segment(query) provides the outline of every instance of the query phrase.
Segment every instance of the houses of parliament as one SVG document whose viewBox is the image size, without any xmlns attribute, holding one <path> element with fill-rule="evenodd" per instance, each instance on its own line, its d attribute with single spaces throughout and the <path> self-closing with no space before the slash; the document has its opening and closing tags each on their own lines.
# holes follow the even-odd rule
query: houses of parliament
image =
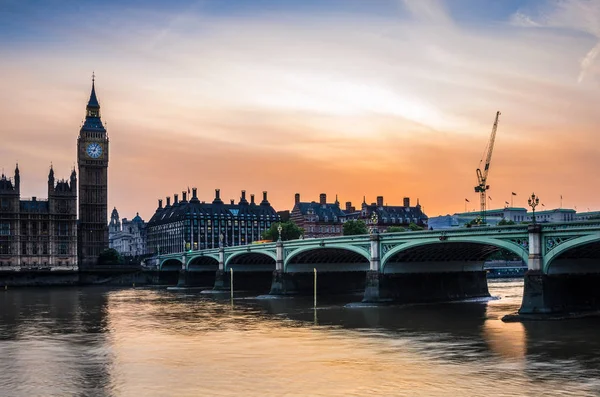
<svg viewBox="0 0 600 397">
<path fill-rule="evenodd" d="M 68 179 L 55 179 L 54 170 L 51 166 L 48 176 L 48 197 L 44 199 L 34 197 L 25 199 L 21 197 L 21 173 L 18 163 L 12 176 L 0 174 L 0 268 L 19 270 L 23 269 L 44 270 L 72 270 L 92 268 L 96 265 L 99 254 L 108 247 L 107 206 L 107 173 L 109 154 L 109 143 L 107 132 L 102 123 L 100 113 L 100 107 L 95 90 L 95 81 L 93 77 L 91 93 L 86 109 L 85 121 L 80 129 L 77 139 L 77 158 L 78 170 L 72 169 Z"/>
</svg>

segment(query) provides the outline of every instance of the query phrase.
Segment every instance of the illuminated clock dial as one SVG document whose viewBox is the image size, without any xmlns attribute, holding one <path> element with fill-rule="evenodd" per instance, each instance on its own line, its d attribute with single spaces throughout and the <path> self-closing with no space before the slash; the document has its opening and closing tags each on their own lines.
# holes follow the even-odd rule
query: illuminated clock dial
<svg viewBox="0 0 600 397">
<path fill-rule="evenodd" d="M 100 157 L 102 153 L 102 147 L 97 143 L 91 143 L 86 147 L 86 152 L 88 156 L 95 159 Z"/>
</svg>

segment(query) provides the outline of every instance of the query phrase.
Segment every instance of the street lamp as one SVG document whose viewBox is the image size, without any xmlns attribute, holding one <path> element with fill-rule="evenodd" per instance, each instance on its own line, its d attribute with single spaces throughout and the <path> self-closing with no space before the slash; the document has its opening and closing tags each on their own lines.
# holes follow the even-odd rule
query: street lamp
<svg viewBox="0 0 600 397">
<path fill-rule="evenodd" d="M 224 237 L 222 233 L 219 236 L 219 246 L 222 247 L 223 245 L 223 243 Z"/>
<path fill-rule="evenodd" d="M 535 208 L 539 203 L 539 199 L 533 192 L 530 198 L 528 198 L 528 204 L 532 209 L 533 214 L 532 217 L 532 221 L 535 225 L 536 221 L 535 214 Z"/>
<path fill-rule="evenodd" d="M 281 234 L 283 227 L 282 229 L 282 225 L 280 222 L 277 228 L 278 234 L 278 242 L 282 241 L 281 240 Z"/>
<path fill-rule="evenodd" d="M 371 232 L 372 234 L 377 233 L 378 216 L 376 212 L 373 212 L 372 216 L 371 217 L 371 225 L 372 223 Z"/>
</svg>

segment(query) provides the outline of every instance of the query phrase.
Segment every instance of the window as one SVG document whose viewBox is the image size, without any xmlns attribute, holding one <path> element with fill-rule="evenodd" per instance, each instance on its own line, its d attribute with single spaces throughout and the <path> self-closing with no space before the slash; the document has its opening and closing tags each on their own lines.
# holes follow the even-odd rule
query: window
<svg viewBox="0 0 600 397">
<path fill-rule="evenodd" d="M 0 235 L 5 236 L 11 235 L 10 234 L 10 223 L 6 222 L 2 222 L 4 223 L 0 223 Z"/>
</svg>

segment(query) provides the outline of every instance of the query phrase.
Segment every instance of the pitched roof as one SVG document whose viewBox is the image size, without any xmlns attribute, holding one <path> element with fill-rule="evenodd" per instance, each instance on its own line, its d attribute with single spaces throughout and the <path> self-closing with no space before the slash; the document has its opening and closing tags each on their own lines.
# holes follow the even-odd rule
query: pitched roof
<svg viewBox="0 0 600 397">
<path fill-rule="evenodd" d="M 211 218 L 218 217 L 228 219 L 233 219 L 233 218 L 253 220 L 268 219 L 275 220 L 280 219 L 272 206 L 239 203 L 237 204 L 224 204 L 223 202 L 211 203 L 203 203 L 197 200 L 192 199 L 191 201 L 182 201 L 167 207 L 157 209 L 157 210 L 148 223 L 149 226 L 171 223 L 177 221 L 187 219 L 191 217 L 203 218 Z"/>
<path fill-rule="evenodd" d="M 327 203 L 323 205 L 314 201 L 312 202 L 300 202 L 296 204 L 299 210 L 302 215 L 315 214 L 318 218 L 316 219 L 320 222 L 328 221 L 333 222 L 339 221 L 339 218 L 347 216 L 340 208 L 339 204 L 333 203 Z"/>
<path fill-rule="evenodd" d="M 406 218 L 429 219 L 423 212 L 420 205 L 412 207 L 396 206 L 382 206 L 380 207 L 376 205 L 367 205 L 362 208 L 366 208 L 368 213 L 376 212 L 380 220 L 383 218 L 391 219 L 392 218 Z"/>
</svg>

